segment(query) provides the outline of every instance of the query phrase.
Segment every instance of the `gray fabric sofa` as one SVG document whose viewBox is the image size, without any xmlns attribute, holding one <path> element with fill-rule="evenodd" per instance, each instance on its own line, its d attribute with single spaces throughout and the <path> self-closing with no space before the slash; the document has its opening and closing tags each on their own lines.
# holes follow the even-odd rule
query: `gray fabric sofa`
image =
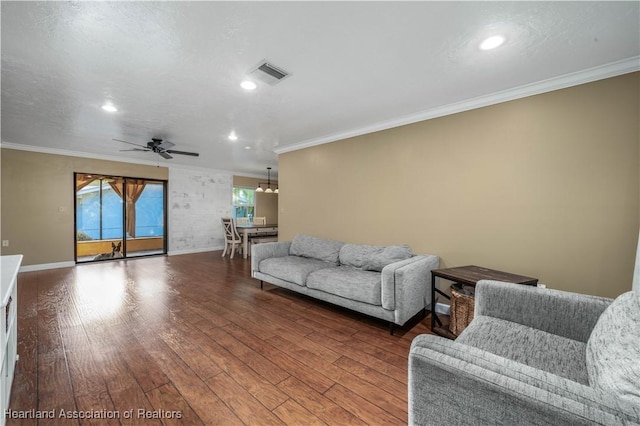
<svg viewBox="0 0 640 426">
<path fill-rule="evenodd" d="M 481 281 L 476 285 L 475 318 L 454 342 L 434 335 L 420 335 L 413 340 L 409 356 L 409 423 L 424 425 L 640 425 L 640 292 L 625 293 L 614 300 L 610 299 L 492 281 Z"/>
<path fill-rule="evenodd" d="M 393 324 L 404 325 L 407 321 L 430 305 L 430 271 L 438 267 L 439 257 L 432 255 L 414 255 L 408 246 L 389 246 L 385 247 L 357 244 L 351 244 L 299 234 L 291 242 L 276 242 L 260 244 L 252 247 L 251 259 L 252 277 L 263 281 L 390 322 L 390 329 L 393 333 Z"/>
</svg>

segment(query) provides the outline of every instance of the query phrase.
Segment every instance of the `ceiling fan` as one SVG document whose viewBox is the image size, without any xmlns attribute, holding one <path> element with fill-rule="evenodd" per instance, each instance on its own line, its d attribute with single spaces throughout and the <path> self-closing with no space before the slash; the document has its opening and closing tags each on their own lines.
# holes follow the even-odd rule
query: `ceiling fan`
<svg viewBox="0 0 640 426">
<path fill-rule="evenodd" d="M 175 154 L 192 156 L 196 157 L 200 155 L 197 153 L 173 150 L 171 148 L 176 145 L 171 142 L 156 138 L 152 138 L 151 141 L 147 142 L 146 146 L 122 140 L 116 139 L 112 139 L 115 141 L 125 143 L 139 147 L 140 148 L 136 148 L 124 150 L 120 151 L 141 151 L 152 152 L 156 153 L 165 159 L 169 159 L 174 158 L 169 154 Z"/>
</svg>

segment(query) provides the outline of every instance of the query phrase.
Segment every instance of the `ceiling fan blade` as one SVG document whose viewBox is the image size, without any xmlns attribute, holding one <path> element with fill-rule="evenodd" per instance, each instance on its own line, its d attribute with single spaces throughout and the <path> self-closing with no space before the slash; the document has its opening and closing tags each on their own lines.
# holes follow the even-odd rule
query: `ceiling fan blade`
<svg viewBox="0 0 640 426">
<path fill-rule="evenodd" d="M 163 141 L 158 145 L 156 146 L 159 148 L 163 148 L 161 149 L 167 150 L 175 146 L 175 144 L 171 142 L 167 141 Z"/>
<path fill-rule="evenodd" d="M 144 148 L 148 148 L 146 146 L 134 143 L 129 142 L 127 141 L 116 139 L 111 139 L 114 141 L 120 142 L 136 146 Z"/>
<path fill-rule="evenodd" d="M 173 154 L 185 155 L 194 156 L 199 156 L 199 154 L 197 153 L 181 151 L 171 150 L 168 150 L 164 151 Z"/>
<path fill-rule="evenodd" d="M 200 155 L 197 153 L 181 151 L 176 151 L 168 149 L 176 145 L 172 142 L 168 141 L 164 141 L 161 139 L 156 138 L 152 138 L 152 141 L 147 142 L 146 146 L 122 140 L 116 139 L 111 139 L 114 141 L 120 142 L 135 146 L 140 148 L 136 148 L 124 150 L 119 151 L 138 151 L 149 152 L 151 151 L 156 153 L 165 159 L 170 159 L 174 158 L 169 154 L 175 154 L 192 156 L 196 157 Z"/>
</svg>

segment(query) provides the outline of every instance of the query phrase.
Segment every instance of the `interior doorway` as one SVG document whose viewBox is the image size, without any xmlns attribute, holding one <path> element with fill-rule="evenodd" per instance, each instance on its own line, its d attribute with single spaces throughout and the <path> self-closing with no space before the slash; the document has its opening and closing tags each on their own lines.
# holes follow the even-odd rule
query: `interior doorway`
<svg viewBox="0 0 640 426">
<path fill-rule="evenodd" d="M 167 188 L 166 181 L 86 173 L 75 173 L 75 259 L 78 263 L 153 255 L 166 254 L 167 244 L 166 232 L 167 226 L 166 210 Z"/>
</svg>

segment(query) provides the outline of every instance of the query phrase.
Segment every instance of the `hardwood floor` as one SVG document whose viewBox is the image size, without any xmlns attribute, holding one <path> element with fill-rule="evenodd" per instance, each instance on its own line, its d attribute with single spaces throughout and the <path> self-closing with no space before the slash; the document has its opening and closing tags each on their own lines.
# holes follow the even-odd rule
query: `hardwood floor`
<svg viewBox="0 0 640 426">
<path fill-rule="evenodd" d="M 250 276 L 250 260 L 221 258 L 221 251 L 198 254 L 85 264 L 70 268 L 23 273 L 19 274 L 18 317 L 18 361 L 10 403 L 11 417 L 30 417 L 25 419 L 9 418 L 7 424 L 225 424 L 292 424 L 382 425 L 407 423 L 407 357 L 412 337 L 428 332 L 429 316 L 410 329 L 397 329 L 391 337 L 386 323 L 266 284 L 264 292 Z"/>
</svg>

